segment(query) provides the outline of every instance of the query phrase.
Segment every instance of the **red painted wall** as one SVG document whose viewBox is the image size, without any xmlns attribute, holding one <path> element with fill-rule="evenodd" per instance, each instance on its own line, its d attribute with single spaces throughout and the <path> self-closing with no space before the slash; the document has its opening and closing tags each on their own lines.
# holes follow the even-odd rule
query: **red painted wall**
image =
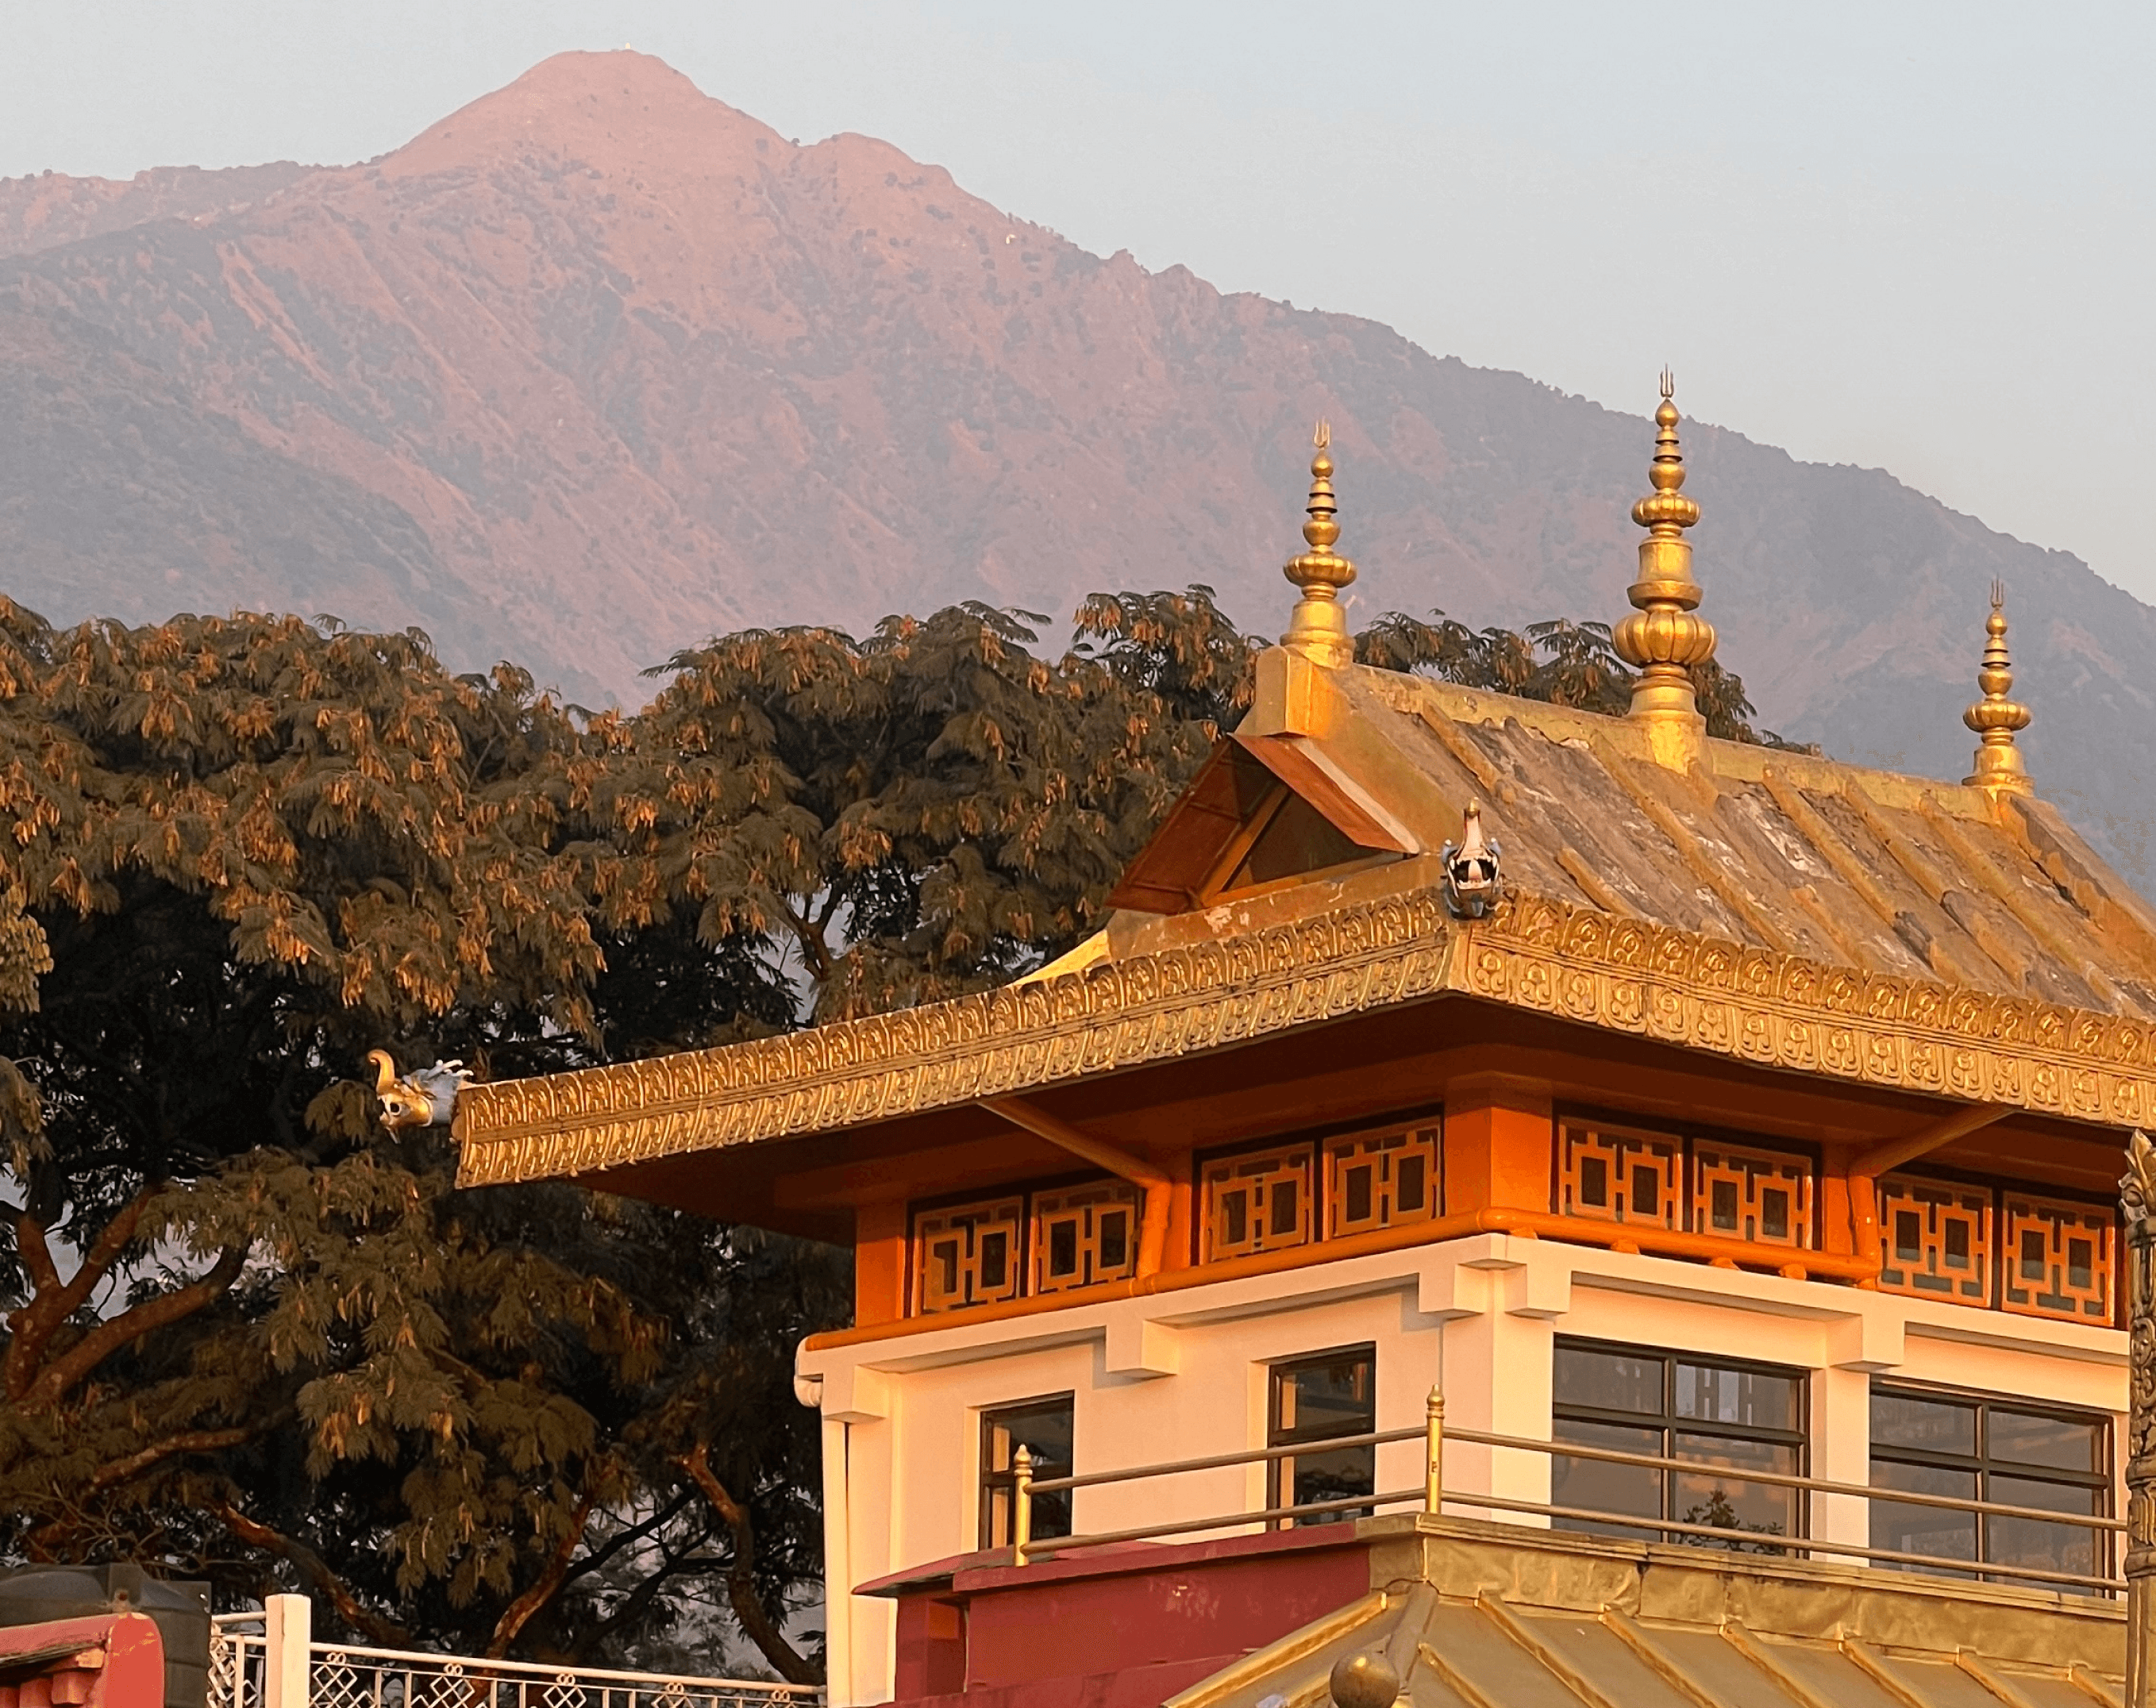
<svg viewBox="0 0 2156 1708">
<path fill-rule="evenodd" d="M 1171 1547 L 1144 1546 L 1016 1568 L 1002 1566 L 957 1569 L 945 1582 L 899 1594 L 896 1699 L 918 1708 L 961 1695 L 969 1708 L 1146 1708 L 1252 1650 L 1365 1594 L 1368 1588 L 1368 1552 L 1346 1526 L 1328 1536 L 1330 1526 Z"/>
</svg>

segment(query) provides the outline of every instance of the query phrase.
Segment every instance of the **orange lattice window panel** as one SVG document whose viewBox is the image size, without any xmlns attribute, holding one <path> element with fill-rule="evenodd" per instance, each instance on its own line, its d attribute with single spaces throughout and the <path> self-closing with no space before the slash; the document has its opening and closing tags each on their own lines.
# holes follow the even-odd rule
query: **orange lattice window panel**
<svg viewBox="0 0 2156 1708">
<path fill-rule="evenodd" d="M 2113 1316 L 2115 1251 L 2114 1218 L 2108 1207 L 2046 1199 L 2009 1191 L 2004 1199 L 2003 1305 L 2007 1311 L 2109 1325 Z"/>
<path fill-rule="evenodd" d="M 1559 1213 L 1590 1218 L 1676 1228 L 1682 1209 L 1683 1143 L 1675 1136 L 1568 1121 L 1561 1123 L 1558 1195 Z"/>
<path fill-rule="evenodd" d="M 1878 1182 L 1879 1209 L 1884 1261 L 1879 1285 L 1885 1290 L 1981 1305 L 1990 1302 L 1994 1228 L 1993 1194 L 1986 1188 L 1890 1174 Z"/>
<path fill-rule="evenodd" d="M 1328 1239 L 1430 1219 L 1439 1213 L 1441 1195 L 1440 1130 L 1433 1126 L 1353 1136 L 1327 1141 L 1326 1150 L 1327 1169 L 1326 1221 Z"/>
<path fill-rule="evenodd" d="M 1136 1273 L 1138 1194 L 1130 1183 L 1114 1180 L 1034 1193 L 1032 1222 L 1033 1291 L 1050 1294 Z"/>
<path fill-rule="evenodd" d="M 1694 1232 L 1806 1249 L 1812 1244 L 1814 1218 L 1814 1167 L 1808 1157 L 1697 1139 L 1693 1146 L 1692 1227 Z"/>
<path fill-rule="evenodd" d="M 1312 1145 L 1303 1143 L 1273 1150 L 1214 1159 L 1202 1168 L 1208 1261 L 1307 1244 L 1314 1238 L 1312 1189 Z"/>
<path fill-rule="evenodd" d="M 1023 1279 L 1024 1206 L 1022 1198 L 1015 1197 L 916 1212 L 914 1223 L 916 1310 L 928 1314 L 1019 1296 Z"/>
</svg>

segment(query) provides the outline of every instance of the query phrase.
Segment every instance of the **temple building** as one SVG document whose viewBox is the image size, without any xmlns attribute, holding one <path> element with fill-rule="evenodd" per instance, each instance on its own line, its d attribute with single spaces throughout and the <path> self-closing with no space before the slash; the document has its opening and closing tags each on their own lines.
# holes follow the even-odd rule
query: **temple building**
<svg viewBox="0 0 2156 1708">
<path fill-rule="evenodd" d="M 2035 791 L 2020 748 L 2001 593 L 1984 628 L 1971 775 L 1944 782 L 1707 735 L 1692 673 L 1715 656 L 1686 532 L 1697 522 L 1666 378 L 1620 653 L 1639 672 L 1628 716 L 1601 716 L 1353 663 L 1330 452 L 1321 429 L 1288 632 L 1259 659 L 1255 705 L 1186 788 L 1122 880 L 1105 928 L 1062 960 L 998 991 L 723 1049 L 466 1090 L 455 1118 L 467 1184 L 552 1177 L 855 1248 L 855 1321 L 800 1346 L 797 1390 L 823 1418 L 831 1700 L 1275 1708 L 1418 1704 L 2047 1708 L 2122 1700 L 2128 1342 L 2119 1186 L 2131 1131 L 2156 1116 L 2156 915 Z"/>
</svg>

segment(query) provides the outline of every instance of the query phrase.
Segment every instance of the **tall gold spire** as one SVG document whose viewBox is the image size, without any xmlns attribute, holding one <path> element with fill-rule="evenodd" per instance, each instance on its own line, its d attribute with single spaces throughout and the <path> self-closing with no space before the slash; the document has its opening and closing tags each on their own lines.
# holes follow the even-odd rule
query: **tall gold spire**
<svg viewBox="0 0 2156 1708">
<path fill-rule="evenodd" d="M 1330 423 L 1321 418 L 1315 427 L 1311 487 L 1302 532 L 1309 550 L 1286 562 L 1283 572 L 1300 592 L 1282 646 L 1326 668 L 1339 668 L 1353 662 L 1353 647 L 1337 594 L 1356 578 L 1356 565 L 1332 551 L 1340 532 L 1331 479 L 1334 466 L 1329 454 Z"/>
<path fill-rule="evenodd" d="M 1627 593 L 1634 611 L 1616 626 L 1613 639 L 1619 654 L 1640 672 L 1632 693 L 1630 716 L 1649 721 L 1650 742 L 1658 760 L 1683 769 L 1697 754 L 1705 731 L 1688 670 L 1713 658 L 1717 635 L 1712 625 L 1695 613 L 1702 593 L 1691 571 L 1691 548 L 1683 532 L 1699 521 L 1700 506 L 1680 491 L 1686 477 L 1676 430 L 1681 417 L 1672 401 L 1673 377 L 1666 368 L 1661 376 L 1661 402 L 1655 416 L 1658 428 L 1650 478 L 1654 492 L 1634 504 L 1631 517 L 1649 533 L 1638 546 L 1639 575 Z"/>
<path fill-rule="evenodd" d="M 2032 785 L 2015 738 L 2017 732 L 2029 726 L 2033 716 L 2027 706 L 2007 697 L 2014 680 L 2005 640 L 2008 627 L 2003 582 L 1994 580 L 1991 591 L 1991 608 L 1985 624 L 1987 639 L 1978 679 L 1984 696 L 1964 711 L 1964 724 L 1981 737 L 1974 757 L 1974 773 L 1964 779 L 1965 784 L 2022 793 L 2032 792 Z"/>
</svg>

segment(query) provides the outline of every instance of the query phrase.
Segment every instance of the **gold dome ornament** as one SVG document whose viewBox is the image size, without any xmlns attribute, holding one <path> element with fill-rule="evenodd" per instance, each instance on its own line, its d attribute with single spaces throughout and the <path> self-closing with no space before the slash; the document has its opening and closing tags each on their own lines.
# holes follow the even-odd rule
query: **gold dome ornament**
<svg viewBox="0 0 2156 1708">
<path fill-rule="evenodd" d="M 1308 549 L 1284 565 L 1283 573 L 1300 591 L 1281 645 L 1323 667 L 1337 669 L 1353 662 L 1353 644 L 1337 594 L 1357 577 L 1356 565 L 1332 550 L 1340 533 L 1331 478 L 1334 466 L 1329 454 L 1330 423 L 1320 418 L 1314 430 L 1311 486 L 1302 531 Z"/>
<path fill-rule="evenodd" d="M 1658 432 L 1649 477 L 1654 491 L 1632 505 L 1632 519 L 1649 532 L 1638 546 L 1638 577 L 1626 591 L 1634 611 L 1616 625 L 1612 637 L 1617 654 L 1640 672 L 1632 691 L 1630 716 L 1649 722 L 1650 745 L 1658 761 L 1683 769 L 1697 753 L 1705 723 L 1697 709 L 1691 669 L 1713 659 L 1717 638 L 1712 625 L 1696 613 L 1703 592 L 1691 574 L 1691 546 L 1683 534 L 1701 518 L 1698 503 L 1681 493 L 1686 475 L 1676 430 L 1681 417 L 1673 403 L 1673 377 L 1666 368 L 1661 376 L 1661 403 L 1655 415 Z"/>
<path fill-rule="evenodd" d="M 2015 736 L 2033 721 L 2029 707 L 2007 696 L 2014 680 L 2005 639 L 2009 624 L 2004 613 L 2005 591 L 2003 582 L 1994 580 L 1991 590 L 1991 608 L 1985 623 L 1987 639 L 1978 679 L 1984 697 L 1969 707 L 1963 716 L 1965 725 L 1981 737 L 1974 760 L 1974 773 L 1964 779 L 1965 785 L 2021 793 L 2033 793 L 2033 787 Z"/>
<path fill-rule="evenodd" d="M 1336 1708 L 1392 1708 L 1400 1695 L 1401 1681 L 1398 1672 L 1383 1654 L 1371 1650 L 1345 1656 L 1333 1666 L 1328 1678 L 1328 1694 Z"/>
</svg>

